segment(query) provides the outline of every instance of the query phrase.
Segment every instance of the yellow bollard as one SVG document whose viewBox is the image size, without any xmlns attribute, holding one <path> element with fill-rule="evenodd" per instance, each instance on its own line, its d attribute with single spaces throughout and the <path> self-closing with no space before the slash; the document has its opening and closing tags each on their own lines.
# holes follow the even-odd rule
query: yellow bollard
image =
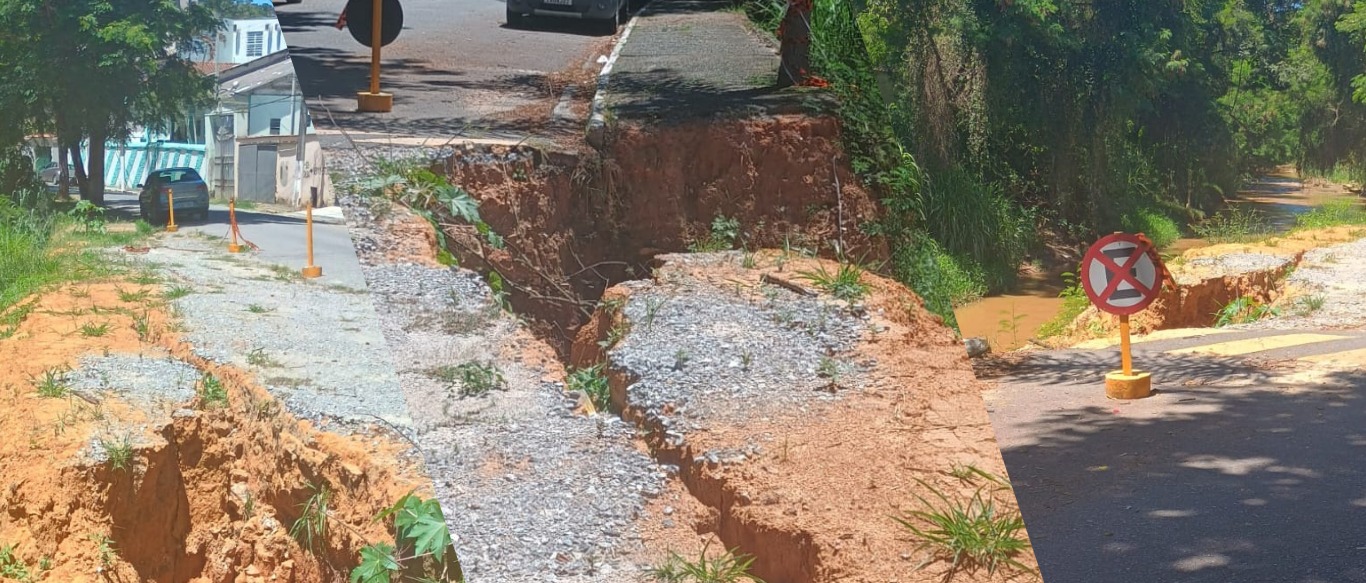
<svg viewBox="0 0 1366 583">
<path fill-rule="evenodd" d="M 383 0 L 373 0 L 371 58 L 370 83 L 369 92 L 361 92 L 357 94 L 359 111 L 364 112 L 384 113 L 392 110 L 393 94 L 380 92 L 379 76 L 380 72 L 382 32 L 382 16 Z"/>
<path fill-rule="evenodd" d="M 1121 364 L 1123 370 L 1107 373 L 1105 377 L 1106 393 L 1108 397 L 1116 399 L 1136 399 L 1145 398 L 1151 395 L 1151 373 L 1134 371 L 1132 365 L 1129 319 L 1128 315 L 1120 315 Z"/>
<path fill-rule="evenodd" d="M 168 199 L 168 222 L 166 228 L 166 232 L 177 232 L 179 227 L 175 224 L 173 195 L 173 188 L 167 188 L 166 192 Z"/>
<path fill-rule="evenodd" d="M 235 196 L 229 202 L 230 224 L 231 241 L 227 248 L 230 253 L 240 253 L 241 247 L 238 243 L 237 237 L 238 229 L 235 217 Z"/>
<path fill-rule="evenodd" d="M 313 244 L 313 234 L 312 205 L 310 200 L 306 207 L 306 236 L 307 264 L 302 270 L 302 276 L 306 278 L 316 278 L 322 276 L 322 267 L 314 265 Z"/>
</svg>

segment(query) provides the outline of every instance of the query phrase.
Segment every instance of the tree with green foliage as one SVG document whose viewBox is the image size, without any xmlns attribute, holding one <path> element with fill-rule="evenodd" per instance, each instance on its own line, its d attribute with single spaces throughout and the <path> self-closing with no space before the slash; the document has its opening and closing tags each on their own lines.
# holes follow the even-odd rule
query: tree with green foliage
<svg viewBox="0 0 1366 583">
<path fill-rule="evenodd" d="M 1052 244 L 1075 245 L 1112 230 L 1143 231 L 1160 244 L 1173 241 L 1235 194 L 1245 180 L 1284 164 L 1296 164 L 1303 172 L 1366 174 L 1366 2 L 1356 0 L 815 0 L 810 12 L 811 72 L 828 80 L 840 100 L 847 147 L 854 168 L 882 197 L 887 219 L 868 228 L 890 239 L 893 271 L 921 294 L 936 312 L 951 320 L 953 306 L 1012 285 L 1017 267 L 1048 239 Z M 788 0 L 751 0 L 749 13 L 775 33 Z"/>
<path fill-rule="evenodd" d="M 126 139 L 134 125 L 160 130 L 170 119 L 184 118 L 186 111 L 209 100 L 213 81 L 196 71 L 190 63 L 176 54 L 176 49 L 215 32 L 222 23 L 208 8 L 196 4 L 182 10 L 174 0 L 0 0 L 0 19 L 7 23 L 6 31 L 0 34 L 0 61 L 7 65 L 0 72 L 0 105 L 19 116 L 10 119 L 20 134 L 35 130 L 54 133 L 62 147 L 62 161 L 76 157 L 81 141 L 89 142 L 88 174 L 79 159 L 73 159 L 83 198 L 99 204 L 104 201 L 104 149 L 107 141 Z M 2 135 L 8 141 L 16 135 Z"/>
</svg>

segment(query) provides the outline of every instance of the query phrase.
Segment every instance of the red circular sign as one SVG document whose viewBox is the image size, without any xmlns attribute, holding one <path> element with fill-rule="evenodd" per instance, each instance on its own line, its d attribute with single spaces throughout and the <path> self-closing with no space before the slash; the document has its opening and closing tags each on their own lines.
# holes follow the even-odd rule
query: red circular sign
<svg viewBox="0 0 1366 583">
<path fill-rule="evenodd" d="M 1131 315 L 1148 307 L 1157 297 L 1161 289 L 1163 270 L 1148 241 L 1140 236 L 1123 233 L 1117 233 L 1103 237 L 1090 247 L 1083 258 L 1080 271 L 1077 275 L 1088 298 L 1099 310 L 1118 315 Z"/>
</svg>

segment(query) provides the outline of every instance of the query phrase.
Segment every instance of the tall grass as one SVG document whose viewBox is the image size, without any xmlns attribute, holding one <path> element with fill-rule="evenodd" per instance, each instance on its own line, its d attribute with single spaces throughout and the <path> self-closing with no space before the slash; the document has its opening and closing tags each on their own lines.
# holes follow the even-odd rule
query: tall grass
<svg viewBox="0 0 1366 583">
<path fill-rule="evenodd" d="M 1306 213 L 1296 216 L 1296 229 L 1312 229 L 1346 225 L 1361 225 L 1366 224 L 1366 210 L 1356 200 L 1346 199 L 1338 199 L 1328 201 Z"/>
<path fill-rule="evenodd" d="M 24 211 L 9 204 L 6 199 L 0 198 L 0 312 L 8 308 L 39 289 L 62 279 L 64 262 L 61 254 L 51 250 L 50 243 L 55 222 L 53 218 L 30 211 Z"/>
</svg>

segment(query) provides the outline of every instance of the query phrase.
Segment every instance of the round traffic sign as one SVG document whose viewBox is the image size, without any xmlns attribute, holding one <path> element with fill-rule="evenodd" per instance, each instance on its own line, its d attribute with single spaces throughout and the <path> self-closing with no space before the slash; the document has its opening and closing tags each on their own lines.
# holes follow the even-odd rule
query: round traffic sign
<svg viewBox="0 0 1366 583">
<path fill-rule="evenodd" d="M 1117 315 L 1131 315 L 1144 309 L 1156 299 L 1161 289 L 1161 275 L 1164 271 L 1157 262 L 1150 243 L 1139 236 L 1122 233 L 1117 233 L 1103 237 L 1091 246 L 1083 258 L 1081 271 L 1078 275 L 1084 290 L 1091 302 L 1100 310 Z"/>
<path fill-rule="evenodd" d="M 345 10 L 347 29 L 356 41 L 366 47 L 371 47 L 373 32 L 373 20 L 374 4 L 373 0 L 349 0 Z M 381 7 L 381 46 L 389 46 L 399 35 L 403 26 L 403 12 L 399 0 L 382 0 Z"/>
</svg>

